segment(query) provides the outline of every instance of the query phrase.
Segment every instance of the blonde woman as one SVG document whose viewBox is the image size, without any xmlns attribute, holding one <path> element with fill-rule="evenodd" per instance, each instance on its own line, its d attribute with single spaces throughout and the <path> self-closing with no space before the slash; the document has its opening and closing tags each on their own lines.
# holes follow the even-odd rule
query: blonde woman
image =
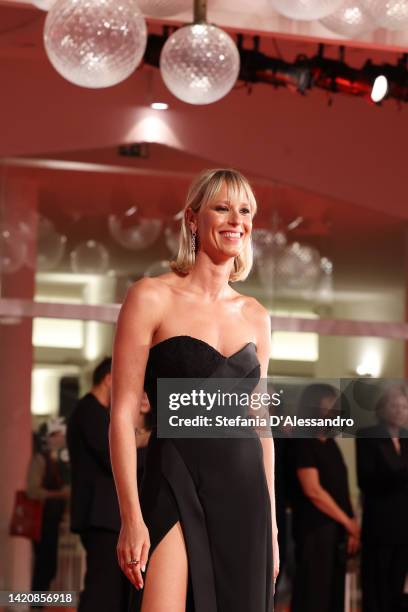
<svg viewBox="0 0 408 612">
<path fill-rule="evenodd" d="M 272 437 L 180 439 L 160 438 L 154 429 L 149 441 L 144 479 L 140 500 L 136 488 L 136 449 L 134 435 L 143 389 L 147 392 L 154 416 L 158 411 L 156 385 L 158 378 L 250 377 L 257 379 L 267 376 L 271 333 L 268 312 L 254 299 L 240 294 L 229 284 L 246 278 L 252 266 L 251 231 L 257 203 L 248 181 L 236 170 L 215 169 L 203 172 L 193 183 L 188 194 L 181 229 L 179 251 L 170 273 L 140 280 L 131 287 L 120 312 L 114 344 L 112 409 L 110 433 L 111 454 L 123 525 L 117 547 L 119 565 L 137 589 L 143 588 L 141 612 L 272 612 L 274 585 L 279 567 L 274 492 L 274 451 Z"/>
</svg>

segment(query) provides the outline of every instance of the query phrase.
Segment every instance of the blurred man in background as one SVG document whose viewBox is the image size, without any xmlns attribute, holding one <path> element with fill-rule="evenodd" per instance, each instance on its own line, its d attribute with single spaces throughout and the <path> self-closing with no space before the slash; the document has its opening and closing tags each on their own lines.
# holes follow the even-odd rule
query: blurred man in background
<svg viewBox="0 0 408 612">
<path fill-rule="evenodd" d="M 82 543 L 86 551 L 86 560 L 87 564 L 84 588 L 80 598 L 78 612 L 122 612 L 126 611 L 128 605 L 130 584 L 118 565 L 116 548 L 120 526 L 120 514 L 110 460 L 108 433 L 109 429 L 109 414 L 111 395 L 111 358 L 105 358 L 95 369 L 93 375 L 93 385 L 90 392 L 80 399 L 68 422 L 67 438 L 72 471 L 71 518 L 71 530 L 80 534 Z"/>
</svg>

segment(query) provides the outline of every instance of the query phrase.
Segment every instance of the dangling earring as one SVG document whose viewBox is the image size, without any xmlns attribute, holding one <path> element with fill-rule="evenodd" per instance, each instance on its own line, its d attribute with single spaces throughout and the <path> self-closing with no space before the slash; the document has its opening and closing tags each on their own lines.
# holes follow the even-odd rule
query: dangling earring
<svg viewBox="0 0 408 612">
<path fill-rule="evenodd" d="M 196 247 L 196 232 L 192 232 L 191 239 L 191 249 L 193 253 L 195 253 Z"/>
</svg>

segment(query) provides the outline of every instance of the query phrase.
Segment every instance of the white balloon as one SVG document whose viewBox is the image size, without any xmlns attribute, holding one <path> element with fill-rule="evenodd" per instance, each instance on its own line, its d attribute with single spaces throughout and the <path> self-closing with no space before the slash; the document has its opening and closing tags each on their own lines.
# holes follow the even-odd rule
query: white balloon
<svg viewBox="0 0 408 612">
<path fill-rule="evenodd" d="M 109 87 L 121 82 L 132 74 L 142 59 L 147 44 L 147 30 L 145 20 L 135 0 L 61 0 L 57 0 L 47 15 L 44 31 L 44 42 L 46 51 L 50 61 L 56 70 L 67 80 L 76 85 L 89 88 L 100 88 Z"/>
<path fill-rule="evenodd" d="M 289 18 L 299 20 L 314 20 L 323 18 L 332 13 L 340 6 L 342 0 L 270 0 L 273 7 L 280 13 Z"/>
</svg>

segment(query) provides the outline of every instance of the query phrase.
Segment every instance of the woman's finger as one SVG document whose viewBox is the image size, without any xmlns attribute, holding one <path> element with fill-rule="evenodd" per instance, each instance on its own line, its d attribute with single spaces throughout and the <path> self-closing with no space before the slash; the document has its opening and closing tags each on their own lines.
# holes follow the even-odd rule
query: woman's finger
<svg viewBox="0 0 408 612">
<path fill-rule="evenodd" d="M 128 569 L 132 577 L 132 580 L 138 588 L 142 588 L 143 584 L 143 579 L 141 575 L 140 565 L 141 551 L 141 545 L 131 549 L 131 555 L 129 560 L 136 561 L 132 565 L 128 565 Z"/>
<path fill-rule="evenodd" d="M 145 542 L 143 545 L 141 553 L 140 563 L 140 567 L 142 572 L 145 572 L 146 567 L 148 559 L 150 544 L 149 542 Z"/>
</svg>

